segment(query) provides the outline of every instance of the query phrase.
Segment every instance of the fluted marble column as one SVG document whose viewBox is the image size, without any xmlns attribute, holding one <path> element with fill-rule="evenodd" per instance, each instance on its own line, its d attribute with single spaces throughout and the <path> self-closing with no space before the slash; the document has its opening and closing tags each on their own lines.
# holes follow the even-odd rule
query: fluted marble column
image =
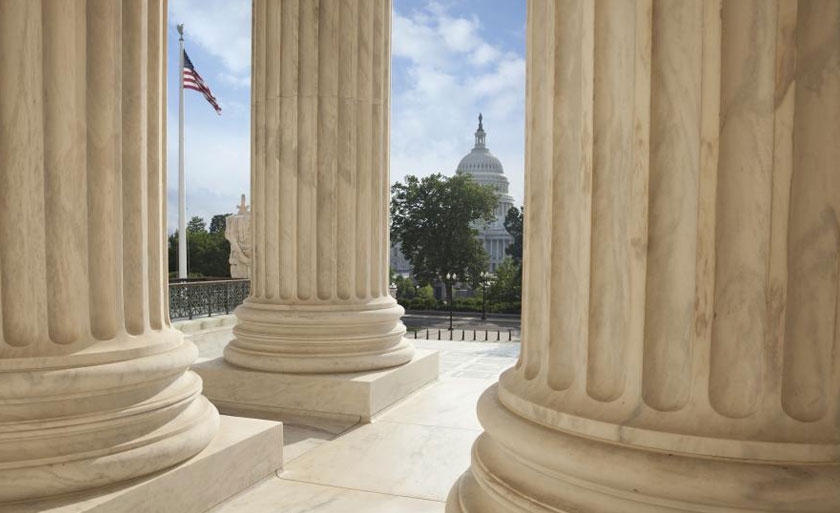
<svg viewBox="0 0 840 513">
<path fill-rule="evenodd" d="M 479 401 L 478 413 L 485 430 L 474 446 L 472 466 L 449 495 L 448 512 L 731 512 L 735 511 L 840 512 L 840 153 L 840 3 L 833 1 L 708 1 L 532 0 L 528 7 L 528 49 L 525 286 L 522 356 Z"/>
<path fill-rule="evenodd" d="M 232 364 L 255 369 L 298 373 L 362 371 L 399 365 L 411 359 L 414 349 L 403 336 L 406 329 L 399 320 L 404 311 L 388 293 L 388 209 L 389 195 L 388 154 L 391 2 L 383 0 L 256 0 L 254 6 L 252 120 L 252 225 L 254 250 L 251 295 L 236 312 L 239 322 L 234 330 L 235 338 L 225 349 L 225 359 Z"/>
<path fill-rule="evenodd" d="M 187 370 L 198 351 L 171 327 L 167 313 L 165 233 L 165 68 L 166 15 L 165 0 L 0 1 L 0 502 L 54 495 L 102 485 L 157 471 L 189 458 L 207 445 L 218 427 L 218 413 L 201 394 L 201 379 Z"/>
</svg>

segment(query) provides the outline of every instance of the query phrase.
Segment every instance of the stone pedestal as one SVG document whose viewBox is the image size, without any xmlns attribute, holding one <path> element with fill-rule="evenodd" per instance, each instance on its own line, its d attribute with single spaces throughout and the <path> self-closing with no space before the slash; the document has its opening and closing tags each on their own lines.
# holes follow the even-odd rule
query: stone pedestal
<svg viewBox="0 0 840 513">
<path fill-rule="evenodd" d="M 159 513 L 163 512 L 192 513 L 204 513 L 237 494 L 282 471 L 283 455 L 283 427 L 281 423 L 249 418 L 232 417 L 221 415 L 218 432 L 209 445 L 193 457 L 178 465 L 147 476 L 95 489 L 48 499 L 0 505 L 0 513 Z"/>
<path fill-rule="evenodd" d="M 191 368 L 203 379 L 205 393 L 222 414 L 281 420 L 285 423 L 310 427 L 336 435 L 359 423 L 369 423 L 380 412 L 437 378 L 439 371 L 439 360 L 437 351 L 418 350 L 410 361 L 400 366 L 374 371 L 342 373 L 299 374 L 257 371 L 231 365 L 222 358 L 200 361 Z"/>
<path fill-rule="evenodd" d="M 122 2 L 0 2 L 0 502 L 50 496 L 103 485 L 158 471 L 195 455 L 211 441 L 219 422 L 217 412 L 201 394 L 201 379 L 187 370 L 197 353 L 168 322 L 166 297 L 165 206 L 165 1 L 134 0 Z"/>
<path fill-rule="evenodd" d="M 447 507 L 449 512 L 720 512 L 743 511 L 840 512 L 840 298 L 840 171 L 840 4 L 832 1 L 778 2 L 736 0 L 699 2 L 534 1 L 528 6 L 528 55 L 525 273 L 522 357 L 479 402 L 479 417 L 485 430 L 474 446 L 472 467 L 452 490 Z"/>
<path fill-rule="evenodd" d="M 404 311 L 388 293 L 388 114 L 391 1 L 340 1 L 324 5 L 315 0 L 292 1 L 258 0 L 254 3 L 252 121 L 252 211 L 253 255 L 251 296 L 235 311 L 239 321 L 234 330 L 235 339 L 226 347 L 224 357 L 231 364 L 249 369 L 289 373 L 335 373 L 369 371 L 401 365 L 412 359 L 413 347 L 404 337 L 405 328 L 399 320 Z"/>
</svg>

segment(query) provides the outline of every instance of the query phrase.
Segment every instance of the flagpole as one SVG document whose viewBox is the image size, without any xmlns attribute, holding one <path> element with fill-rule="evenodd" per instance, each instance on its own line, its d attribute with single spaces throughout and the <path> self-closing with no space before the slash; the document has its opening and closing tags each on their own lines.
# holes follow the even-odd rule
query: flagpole
<svg viewBox="0 0 840 513">
<path fill-rule="evenodd" d="M 180 36 L 179 41 L 180 45 L 179 60 L 179 176 L 179 197 L 178 254 L 178 278 L 183 279 L 188 278 L 187 261 L 186 205 L 185 177 L 184 154 L 184 89 L 183 85 L 184 81 L 183 77 L 184 73 L 184 48 L 183 29 L 184 25 L 180 23 L 177 27 Z"/>
</svg>

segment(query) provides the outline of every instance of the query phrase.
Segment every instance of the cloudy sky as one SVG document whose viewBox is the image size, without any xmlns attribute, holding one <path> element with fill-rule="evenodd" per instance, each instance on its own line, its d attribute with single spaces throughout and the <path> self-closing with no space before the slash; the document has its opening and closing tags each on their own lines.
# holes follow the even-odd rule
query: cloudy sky
<svg viewBox="0 0 840 513">
<path fill-rule="evenodd" d="M 501 159 L 511 183 L 511 192 L 519 205 L 523 197 L 525 48 L 525 2 L 518 0 L 394 0 L 391 135 L 391 181 L 400 181 L 406 174 L 427 175 L 435 172 L 452 173 L 461 157 L 472 148 L 479 110 L 484 113 L 488 147 Z M 208 218 L 217 213 L 234 212 L 241 193 L 249 194 L 250 62 L 250 0 L 170 0 L 168 143 L 169 232 L 177 227 L 178 133 L 178 39 L 175 24 L 186 24 L 186 48 L 195 66 L 209 84 L 224 111 L 219 117 L 198 92 L 185 90 L 186 127 L 187 215 Z"/>
</svg>

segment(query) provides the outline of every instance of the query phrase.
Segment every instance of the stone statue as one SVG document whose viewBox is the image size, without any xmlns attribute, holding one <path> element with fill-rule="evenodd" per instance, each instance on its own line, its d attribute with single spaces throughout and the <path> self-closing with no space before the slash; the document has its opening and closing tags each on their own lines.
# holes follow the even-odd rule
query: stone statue
<svg viewBox="0 0 840 513">
<path fill-rule="evenodd" d="M 238 213 L 227 217 L 226 220 L 225 237 L 230 243 L 231 249 L 229 259 L 231 278 L 250 278 L 251 247 L 250 234 L 250 215 L 249 208 L 246 204 L 245 193 L 241 197 L 241 202 L 238 208 Z"/>
</svg>

